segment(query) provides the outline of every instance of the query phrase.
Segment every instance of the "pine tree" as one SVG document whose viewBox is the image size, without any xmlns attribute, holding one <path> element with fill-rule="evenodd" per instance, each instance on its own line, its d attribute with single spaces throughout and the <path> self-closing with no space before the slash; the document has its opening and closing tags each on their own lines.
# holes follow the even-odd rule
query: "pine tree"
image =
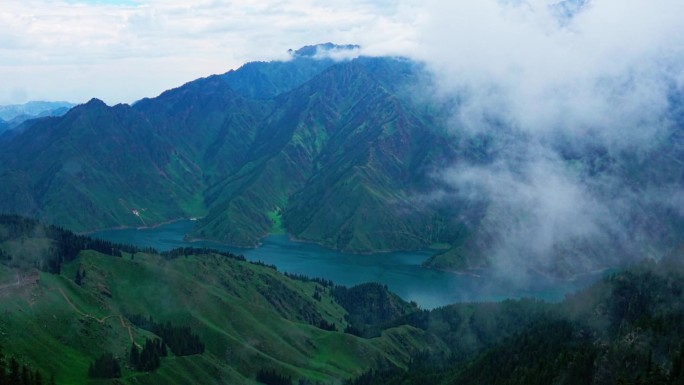
<svg viewBox="0 0 684 385">
<path fill-rule="evenodd" d="M 6 378 L 6 373 L 7 367 L 5 358 L 4 354 L 2 350 L 2 346 L 0 344 L 0 384 L 6 384 L 7 376 Z"/>
<path fill-rule="evenodd" d="M 108 352 L 109 353 L 104 353 L 91 364 L 88 373 L 91 378 L 117 378 L 121 376 L 120 367 L 118 361 L 114 358 L 113 354 Z"/>
<path fill-rule="evenodd" d="M 21 370 L 21 381 L 23 385 L 31 385 L 32 382 L 29 374 L 29 370 L 27 366 L 26 365 L 22 365 Z"/>
<path fill-rule="evenodd" d="M 136 369 L 140 366 L 140 352 L 135 343 L 132 343 L 130 351 L 130 363 L 133 368 Z"/>
<path fill-rule="evenodd" d="M 679 385 L 680 384 L 684 384 L 684 345 L 682 345 L 677 353 L 674 354 L 672 361 L 672 369 L 670 375 L 670 379 L 671 383 Z"/>
<path fill-rule="evenodd" d="M 18 363 L 14 357 L 12 357 L 10 361 L 10 366 L 9 368 L 10 370 L 7 384 L 12 385 L 21 385 L 20 370 L 20 368 Z"/>
<path fill-rule="evenodd" d="M 81 269 L 79 267 L 76 272 L 76 273 L 74 281 L 77 285 L 81 286 L 82 282 L 83 276 L 81 273 Z"/>
</svg>

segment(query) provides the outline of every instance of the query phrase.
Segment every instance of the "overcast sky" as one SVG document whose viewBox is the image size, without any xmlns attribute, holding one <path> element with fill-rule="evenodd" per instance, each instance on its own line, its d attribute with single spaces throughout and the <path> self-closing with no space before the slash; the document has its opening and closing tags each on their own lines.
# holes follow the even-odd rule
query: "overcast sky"
<svg viewBox="0 0 684 385">
<path fill-rule="evenodd" d="M 330 41 L 341 44 L 361 44 L 371 53 L 406 53 L 415 41 L 416 26 L 422 15 L 413 1 L 373 0 L 100 0 L 1 0 L 0 8 L 0 104 L 19 103 L 31 100 L 64 100 L 81 103 L 95 96 L 108 103 L 131 102 L 146 96 L 154 96 L 167 89 L 199 77 L 225 72 L 249 61 L 286 58 L 288 49 Z"/>
<path fill-rule="evenodd" d="M 286 59 L 287 50 L 329 41 L 341 44 L 361 44 L 366 54 L 403 54 L 430 61 L 450 90 L 470 85 L 481 86 L 483 79 L 511 92 L 512 100 L 500 100 L 519 110 L 517 104 L 548 100 L 548 92 L 571 94 L 577 82 L 593 83 L 597 78 L 646 71 L 650 80 L 660 68 L 681 68 L 684 33 L 684 0 L 270 0 L 0 0 L 0 104 L 17 103 L 33 100 L 64 100 L 81 103 L 95 96 L 108 103 L 131 102 L 203 76 L 225 72 L 253 60 Z M 523 115 L 514 118 L 533 126 L 545 125 L 555 117 L 533 115 L 539 121 L 527 121 Z M 551 99 L 555 107 L 567 107 Z"/>
</svg>

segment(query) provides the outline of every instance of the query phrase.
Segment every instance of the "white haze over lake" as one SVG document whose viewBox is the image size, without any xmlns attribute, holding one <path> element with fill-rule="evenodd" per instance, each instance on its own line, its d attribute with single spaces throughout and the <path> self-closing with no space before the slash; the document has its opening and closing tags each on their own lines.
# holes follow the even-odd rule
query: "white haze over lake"
<svg viewBox="0 0 684 385">
<path fill-rule="evenodd" d="M 641 168 L 665 146 L 675 128 L 673 98 L 682 98 L 684 71 L 684 1 L 670 0 L 649 2 L 632 0 L 520 1 L 485 0 L 481 1 L 427 2 L 428 22 L 420 29 L 417 57 L 426 62 L 436 77 L 435 97 L 455 100 L 451 125 L 454 137 L 461 140 L 490 134 L 501 143 L 492 162 L 484 165 L 461 162 L 440 173 L 440 178 L 458 191 L 452 198 L 480 199 L 491 203 L 484 221 L 487 227 L 484 251 L 504 276 L 519 272 L 524 280 L 526 268 L 551 269 L 560 264 L 572 271 L 599 268 L 615 263 L 615 258 L 628 253 L 656 258 L 664 251 L 647 242 L 664 230 L 653 228 L 654 210 L 682 212 L 682 176 L 669 175 L 634 186 L 623 178 L 634 168 Z M 585 159 L 602 152 L 615 162 L 596 174 L 580 162 L 571 162 L 559 152 L 568 150 Z M 567 258 L 561 263 L 557 258 L 565 252 Z"/>
</svg>

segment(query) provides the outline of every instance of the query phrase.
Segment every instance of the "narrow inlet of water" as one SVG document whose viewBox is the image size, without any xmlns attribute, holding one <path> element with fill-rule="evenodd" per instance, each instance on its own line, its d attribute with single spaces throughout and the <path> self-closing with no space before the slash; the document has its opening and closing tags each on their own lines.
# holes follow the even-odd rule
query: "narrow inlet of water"
<svg viewBox="0 0 684 385">
<path fill-rule="evenodd" d="M 336 284 L 350 286 L 368 282 L 376 282 L 383 284 L 406 300 L 414 301 L 424 308 L 429 309 L 459 302 L 497 301 L 510 298 L 532 297 L 550 301 L 561 301 L 566 294 L 582 289 L 601 276 L 597 275 L 570 282 L 545 279 L 537 279 L 525 285 L 516 284 L 485 276 L 477 277 L 421 268 L 421 263 L 431 256 L 431 252 L 402 252 L 367 254 L 362 255 L 343 253 L 323 248 L 315 244 L 292 241 L 285 235 L 272 235 L 265 238 L 259 248 L 245 249 L 230 247 L 217 243 L 204 241 L 188 242 L 183 238 L 193 229 L 194 221 L 182 220 L 152 228 L 132 228 L 101 231 L 89 235 L 94 237 L 117 243 L 131 244 L 142 248 L 152 247 L 160 251 L 181 247 L 207 247 L 244 255 L 249 261 L 259 261 L 276 266 L 281 271 L 332 280 Z"/>
</svg>

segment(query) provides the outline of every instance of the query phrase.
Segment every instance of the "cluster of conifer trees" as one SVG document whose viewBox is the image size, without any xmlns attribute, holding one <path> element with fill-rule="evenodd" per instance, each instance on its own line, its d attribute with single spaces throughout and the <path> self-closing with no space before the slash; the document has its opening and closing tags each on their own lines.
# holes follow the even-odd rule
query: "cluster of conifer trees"
<svg viewBox="0 0 684 385">
<path fill-rule="evenodd" d="M 166 357 L 168 354 L 165 344 L 159 339 L 147 339 L 141 350 L 135 343 L 131 345 L 130 354 L 130 361 L 132 368 L 138 371 L 153 371 L 160 367 L 161 363 L 161 357 Z"/>
<path fill-rule="evenodd" d="M 54 385 L 54 377 L 51 376 L 47 383 L 39 370 L 30 368 L 30 367 L 24 364 L 20 364 L 14 357 L 5 356 L 2 350 L 2 346 L 0 346 L 0 385 Z"/>
<path fill-rule="evenodd" d="M 336 323 L 330 323 L 323 319 L 321 319 L 318 324 L 317 327 L 323 330 L 330 331 L 336 331 L 338 330 L 335 324 Z"/>
<path fill-rule="evenodd" d="M 191 355 L 203 353 L 205 348 L 198 335 L 193 333 L 189 327 L 185 326 L 177 327 L 168 322 L 164 324 L 155 322 L 152 318 L 139 315 L 129 315 L 128 317 L 134 325 L 156 334 L 161 339 L 147 339 L 142 347 L 132 343 L 129 353 L 129 362 L 133 370 L 149 372 L 158 369 L 161 365 L 161 357 L 168 357 L 168 348 L 177 356 Z M 89 374 L 90 378 L 118 378 L 122 373 L 117 359 L 110 353 L 105 353 L 90 365 Z"/>
<path fill-rule="evenodd" d="M 429 331 L 437 326 L 451 349 L 450 355 L 439 359 L 434 352 L 427 352 L 427 359 L 411 364 L 408 370 L 397 368 L 377 368 L 347 382 L 348 385 L 476 384 L 505 385 L 587 384 L 604 385 L 684 385 L 684 267 L 681 260 L 662 259 L 658 264 L 646 262 L 606 277 L 592 289 L 570 296 L 561 304 L 548 304 L 531 300 L 507 301 L 487 304 L 453 305 L 428 312 L 420 311 L 386 325 L 408 324 Z M 479 338 L 481 342 L 471 347 L 462 342 Z"/>
<path fill-rule="evenodd" d="M 94 250 L 104 254 L 120 257 L 122 252 L 134 253 L 139 251 L 135 246 L 118 244 L 96 239 L 81 235 L 77 235 L 71 232 L 56 226 L 42 224 L 35 220 L 13 215 L 0 215 L 0 223 L 5 230 L 4 235 L 0 240 L 21 238 L 24 234 L 33 234 L 41 231 L 45 237 L 53 240 L 53 246 L 49 252 L 37 259 L 35 267 L 41 270 L 55 274 L 59 274 L 62 263 L 69 262 L 75 259 L 79 252 L 83 250 Z M 11 256 L 5 252 L 0 258 L 0 260 L 11 260 Z"/>
<path fill-rule="evenodd" d="M 155 334 L 161 337 L 166 345 L 170 348 L 175 355 L 180 356 L 199 354 L 203 353 L 205 349 L 204 345 L 197 334 L 192 333 L 190 327 L 184 326 L 177 327 L 172 325 L 169 321 L 165 324 L 156 324 L 152 331 Z"/>
<path fill-rule="evenodd" d="M 220 251 L 215 249 L 205 248 L 185 247 L 177 248 L 167 251 L 160 253 L 165 259 L 173 259 L 184 256 L 199 255 L 204 255 L 215 254 L 223 256 L 227 258 L 242 261 L 246 261 L 245 257 L 241 255 L 237 255 L 226 251 Z"/>
<path fill-rule="evenodd" d="M 192 332 L 191 328 L 187 326 L 174 326 L 170 321 L 163 324 L 155 322 L 151 316 L 147 318 L 139 315 L 129 315 L 128 317 L 134 325 L 151 332 L 162 338 L 163 343 L 172 351 L 174 355 L 181 356 L 197 354 L 203 353 L 205 348 L 204 344 L 200 339 L 198 335 Z"/>
<path fill-rule="evenodd" d="M 656 385 L 684 385 L 684 348 L 674 353 L 670 370 L 656 364 L 649 358 L 631 369 L 633 373 L 629 376 L 623 369 L 613 370 L 602 380 L 595 379 L 595 371 L 608 362 L 595 363 L 597 348 L 588 343 L 577 343 L 570 338 L 568 325 L 561 323 L 548 324 L 546 329 L 538 329 L 520 335 L 501 346 L 484 353 L 474 360 L 466 363 L 444 362 L 437 363 L 425 361 L 410 365 L 408 370 L 394 368 L 370 370 L 355 378 L 347 381 L 345 385 L 410 385 L 437 384 L 544 385 L 553 383 L 570 385 L 579 384 Z M 560 381 L 558 373 L 562 373 Z"/>
<path fill-rule="evenodd" d="M 319 284 L 324 287 L 330 287 L 334 286 L 334 282 L 331 280 L 316 277 L 312 277 L 305 275 L 301 274 L 284 272 L 283 274 L 287 277 L 291 279 L 300 281 L 305 282 L 314 282 Z"/>
<path fill-rule="evenodd" d="M 91 378 L 98 378 L 102 379 L 111 378 L 117 378 L 121 377 L 121 368 L 118 361 L 111 352 L 106 352 L 99 356 L 96 360 L 90 364 L 88 372 L 88 376 Z"/>
<path fill-rule="evenodd" d="M 262 369 L 257 372 L 256 381 L 266 385 L 292 385 L 292 379 L 288 376 L 283 375 L 279 373 L 274 370 L 268 369 Z"/>
</svg>

